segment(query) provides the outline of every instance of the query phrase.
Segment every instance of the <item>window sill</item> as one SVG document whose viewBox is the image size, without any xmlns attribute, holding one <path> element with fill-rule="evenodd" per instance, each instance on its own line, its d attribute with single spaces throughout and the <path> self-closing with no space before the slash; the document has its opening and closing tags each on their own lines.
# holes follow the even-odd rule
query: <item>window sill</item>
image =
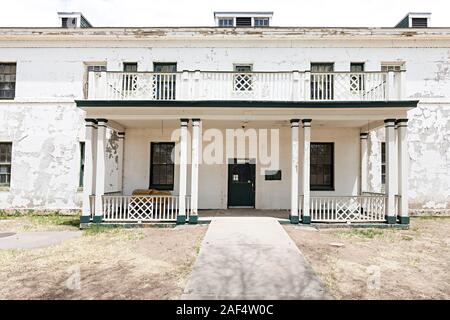
<svg viewBox="0 0 450 320">
<path fill-rule="evenodd" d="M 315 191 L 313 192 L 320 191 L 324 191 L 326 192 L 329 191 L 327 192 L 331 191 L 335 191 L 335 188 L 311 188 L 310 186 L 310 191 Z"/>
<path fill-rule="evenodd" d="M 9 192 L 10 190 L 10 186 L 0 186 L 0 192 Z"/>
</svg>

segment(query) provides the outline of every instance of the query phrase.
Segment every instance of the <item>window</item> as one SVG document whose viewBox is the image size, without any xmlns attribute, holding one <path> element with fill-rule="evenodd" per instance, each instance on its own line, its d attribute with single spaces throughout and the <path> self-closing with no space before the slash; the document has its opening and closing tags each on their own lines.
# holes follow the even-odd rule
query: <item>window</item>
<svg viewBox="0 0 450 320">
<path fill-rule="evenodd" d="M 269 25 L 269 18 L 254 18 L 254 26 L 257 27 L 268 27 Z"/>
<path fill-rule="evenodd" d="M 381 142 L 381 178 L 382 190 L 384 190 L 384 188 L 386 180 L 386 146 L 385 142 Z"/>
<path fill-rule="evenodd" d="M 412 26 L 410 27 L 417 28 L 427 28 L 428 26 L 428 19 L 426 18 L 412 18 L 411 20 Z"/>
<path fill-rule="evenodd" d="M 281 170 L 265 170 L 265 180 L 268 181 L 272 181 L 281 180 Z"/>
<path fill-rule="evenodd" d="M 252 19 L 251 17 L 237 17 L 236 20 L 236 26 L 239 27 L 251 27 L 251 23 Z"/>
<path fill-rule="evenodd" d="M 83 91 L 86 99 L 88 98 L 88 94 L 89 84 L 88 82 L 89 78 L 89 72 L 106 72 L 107 70 L 106 63 L 99 63 L 85 62 L 85 66 L 86 70 L 85 74 Z"/>
<path fill-rule="evenodd" d="M 11 177 L 11 159 L 12 143 L 5 142 L 1 142 L 3 143 L 0 143 L 0 186 L 8 186 L 10 185 Z"/>
<path fill-rule="evenodd" d="M 106 64 L 104 65 L 88 65 L 87 67 L 87 71 L 90 72 L 105 72 L 107 71 Z"/>
<path fill-rule="evenodd" d="M 172 154 L 175 144 L 176 143 L 170 142 L 151 142 L 150 169 L 150 188 L 153 188 L 163 190 L 173 190 L 174 184 L 174 163 L 172 158 Z"/>
<path fill-rule="evenodd" d="M 252 65 L 248 64 L 236 64 L 238 65 L 234 65 L 234 72 L 236 73 L 234 76 L 234 91 L 248 92 L 253 90 L 252 71 Z"/>
<path fill-rule="evenodd" d="M 404 62 L 385 62 L 381 63 L 381 71 L 383 72 L 387 72 L 392 71 L 396 72 L 405 70 L 405 66 Z"/>
<path fill-rule="evenodd" d="M 79 186 L 80 188 L 83 187 L 84 172 L 85 154 L 85 142 L 81 142 L 79 143 L 80 151 L 80 165 L 79 182 Z"/>
<path fill-rule="evenodd" d="M 311 100 L 333 100 L 334 96 L 334 73 L 333 75 L 334 67 L 334 63 L 311 63 L 311 80 L 310 84 L 311 88 Z"/>
<path fill-rule="evenodd" d="M 158 100 L 175 100 L 176 94 L 176 79 L 177 63 L 155 63 L 153 68 L 155 73 L 160 73 L 154 75 L 154 83 L 155 87 L 154 92 L 154 98 Z"/>
<path fill-rule="evenodd" d="M 137 70 L 138 64 L 134 62 L 124 62 L 123 64 L 123 68 L 124 72 L 137 72 Z"/>
<path fill-rule="evenodd" d="M 365 90 L 364 89 L 364 74 L 360 74 L 364 72 L 364 63 L 351 63 L 350 66 L 350 72 L 353 73 L 358 73 L 356 74 L 351 74 L 350 77 L 350 90 L 353 94 L 354 93 Z"/>
<path fill-rule="evenodd" d="M 14 99 L 15 95 L 16 73 L 16 63 L 0 63 L 0 99 Z"/>
<path fill-rule="evenodd" d="M 218 26 L 221 27 L 233 27 L 233 18 L 220 18 L 222 19 L 218 19 Z"/>
<path fill-rule="evenodd" d="M 334 190 L 334 143 L 311 143 L 310 148 L 310 190 Z"/>
</svg>

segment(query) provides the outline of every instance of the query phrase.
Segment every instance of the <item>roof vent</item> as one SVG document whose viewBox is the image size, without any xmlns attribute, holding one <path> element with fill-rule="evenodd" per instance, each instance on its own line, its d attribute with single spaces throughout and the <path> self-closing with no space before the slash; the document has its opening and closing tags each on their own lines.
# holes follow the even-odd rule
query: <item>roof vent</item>
<svg viewBox="0 0 450 320">
<path fill-rule="evenodd" d="M 215 22 L 216 27 L 269 27 L 271 23 L 273 12 L 214 12 Z"/>
<path fill-rule="evenodd" d="M 411 12 L 406 15 L 395 27 L 398 28 L 425 28 L 430 27 L 431 13 L 417 13 Z"/>
<path fill-rule="evenodd" d="M 87 28 L 92 27 L 92 26 L 87 19 L 83 16 L 81 12 L 58 12 L 58 17 L 60 18 L 61 22 L 61 27 L 64 28 Z"/>
</svg>

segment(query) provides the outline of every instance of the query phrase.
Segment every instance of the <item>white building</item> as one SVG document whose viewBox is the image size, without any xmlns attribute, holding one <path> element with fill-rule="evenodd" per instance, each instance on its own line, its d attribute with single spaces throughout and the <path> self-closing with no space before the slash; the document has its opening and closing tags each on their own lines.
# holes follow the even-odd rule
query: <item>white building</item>
<svg viewBox="0 0 450 320">
<path fill-rule="evenodd" d="M 116 28 L 94 28 L 80 13 L 61 13 L 62 28 L 0 28 L 0 208 L 11 210 L 83 210 L 82 222 L 88 222 L 92 214 L 94 222 L 184 220 L 196 221 L 197 209 L 226 209 L 234 206 L 261 209 L 285 209 L 292 222 L 335 221 L 408 223 L 408 213 L 449 211 L 450 189 L 450 28 L 430 28 L 430 14 L 410 14 L 394 28 L 324 28 L 272 27 L 270 12 L 236 13 L 215 13 L 216 27 Z M 168 195 L 132 196 L 136 189 L 163 189 Z M 243 136 L 254 142 L 244 147 L 236 141 Z M 174 145 L 177 153 L 175 164 L 170 158 Z"/>
</svg>

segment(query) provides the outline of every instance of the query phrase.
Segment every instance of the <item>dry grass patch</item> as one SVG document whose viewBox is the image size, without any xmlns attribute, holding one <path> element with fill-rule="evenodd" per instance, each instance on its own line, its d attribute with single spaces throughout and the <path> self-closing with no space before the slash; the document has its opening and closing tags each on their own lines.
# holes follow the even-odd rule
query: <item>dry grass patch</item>
<svg viewBox="0 0 450 320">
<path fill-rule="evenodd" d="M 85 231 L 82 237 L 65 241 L 58 245 L 39 249 L 28 249 L 0 250 L 0 278 L 2 282 L 0 289 L 0 299 L 177 299 L 182 292 L 186 279 L 189 274 L 198 252 L 198 248 L 206 230 L 206 226 L 198 225 L 181 228 L 155 228 L 137 229 L 101 228 Z M 78 273 L 81 286 L 77 288 Z M 44 227 L 40 223 L 38 229 Z M 20 222 L 16 227 L 21 228 Z"/>
<path fill-rule="evenodd" d="M 295 242 L 334 297 L 341 299 L 450 299 L 450 218 L 427 218 L 412 218 L 410 230 L 384 229 L 321 229 L 317 231 L 308 231 L 292 226 L 285 226 L 286 230 Z M 329 243 L 337 243 L 344 246 L 333 246 Z"/>
</svg>

